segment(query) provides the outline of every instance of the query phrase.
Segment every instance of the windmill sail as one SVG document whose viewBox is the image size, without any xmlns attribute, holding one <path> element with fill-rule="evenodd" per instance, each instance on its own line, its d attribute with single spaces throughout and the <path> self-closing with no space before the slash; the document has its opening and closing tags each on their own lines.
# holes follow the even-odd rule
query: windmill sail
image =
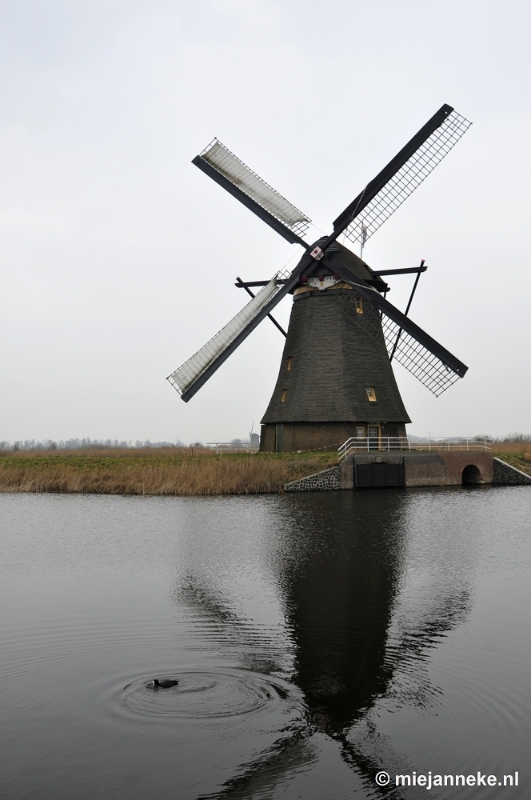
<svg viewBox="0 0 531 800">
<path fill-rule="evenodd" d="M 366 241 L 399 207 L 416 189 L 451 150 L 472 124 L 448 105 L 444 105 L 360 194 L 334 222 L 334 232 L 343 232 L 353 243 Z"/>
<path fill-rule="evenodd" d="M 358 279 L 354 285 L 354 290 L 378 308 L 380 312 L 379 319 L 366 315 L 362 317 L 353 315 L 357 324 L 362 326 L 365 332 L 387 349 L 388 355 L 400 363 L 437 397 L 467 373 L 468 367 L 411 320 L 369 286 L 362 286 Z"/>
<path fill-rule="evenodd" d="M 450 366 L 439 356 L 432 352 L 390 318 L 382 314 L 382 327 L 388 353 L 424 385 L 437 397 L 441 394 L 460 378 L 464 376 L 465 372 L 458 372 Z"/>
<path fill-rule="evenodd" d="M 308 246 L 301 238 L 306 232 L 310 224 L 311 220 L 248 167 L 218 140 L 214 139 L 208 147 L 198 156 L 192 162 L 250 209 L 290 242 Z"/>
<path fill-rule="evenodd" d="M 291 284 L 281 282 L 286 276 L 277 273 L 238 314 L 198 351 L 180 367 L 167 378 L 180 394 L 183 400 L 187 401 L 226 359 L 268 312 L 279 294 L 285 294 Z"/>
</svg>

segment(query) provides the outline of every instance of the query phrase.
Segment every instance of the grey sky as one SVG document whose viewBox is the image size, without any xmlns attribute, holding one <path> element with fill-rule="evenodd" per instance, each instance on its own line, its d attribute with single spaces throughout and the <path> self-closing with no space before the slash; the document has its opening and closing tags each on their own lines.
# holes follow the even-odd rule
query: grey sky
<svg viewBox="0 0 531 800">
<path fill-rule="evenodd" d="M 455 434 L 530 431 L 529 307 L 530 127 L 530 8 L 526 2 L 440 1 L 302 2 L 298 0 L 166 2 L 20 0 L 0 3 L 0 63 L 2 71 L 0 112 L 1 346 L 0 439 L 91 437 L 129 439 L 227 440 L 257 428 L 275 383 L 284 338 L 266 319 L 191 402 L 184 404 L 165 378 L 240 310 L 246 296 L 232 285 L 235 278 L 267 279 L 298 253 L 189 162 L 215 136 L 327 232 L 333 219 L 445 101 L 475 123 L 453 152 L 368 244 L 364 256 L 374 269 L 413 266 L 425 257 L 429 269 L 420 282 L 410 316 L 470 367 L 468 375 L 437 400 L 397 364 L 397 378 L 416 433 Z M 412 279 L 395 277 L 389 300 L 404 309 Z M 287 323 L 291 300 L 284 300 L 276 316 Z"/>
</svg>

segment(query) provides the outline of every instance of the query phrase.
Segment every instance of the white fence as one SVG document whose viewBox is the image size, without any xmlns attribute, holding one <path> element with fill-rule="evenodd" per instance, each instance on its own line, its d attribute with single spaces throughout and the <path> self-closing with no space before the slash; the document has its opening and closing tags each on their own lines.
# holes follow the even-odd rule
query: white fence
<svg viewBox="0 0 531 800">
<path fill-rule="evenodd" d="M 424 439 L 416 439 L 412 442 L 406 437 L 351 437 L 338 448 L 340 461 L 353 452 L 386 451 L 431 451 L 444 450 L 448 451 L 479 450 L 487 451 L 491 449 L 490 440 L 486 438 L 472 437 L 468 438 L 448 437 L 428 437 Z"/>
<path fill-rule="evenodd" d="M 207 442 L 207 446 L 213 449 L 215 449 L 218 454 L 221 452 L 258 452 L 260 447 L 260 442 L 258 441 L 242 440 L 238 442 Z"/>
</svg>

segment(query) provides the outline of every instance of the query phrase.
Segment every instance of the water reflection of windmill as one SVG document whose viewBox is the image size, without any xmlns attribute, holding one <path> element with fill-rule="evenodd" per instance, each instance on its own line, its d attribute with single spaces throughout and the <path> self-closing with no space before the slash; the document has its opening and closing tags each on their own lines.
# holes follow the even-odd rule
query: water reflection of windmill
<svg viewBox="0 0 531 800">
<path fill-rule="evenodd" d="M 367 240 L 419 185 L 452 148 L 471 124 L 445 104 L 334 221 L 332 233 L 310 244 L 303 239 L 311 221 L 247 167 L 217 139 L 193 162 L 291 243 L 301 244 L 306 252 L 291 273 L 277 273 L 268 281 L 243 282 L 239 277 L 236 285 L 253 295 L 249 303 L 203 347 L 168 378 L 187 402 L 267 315 L 285 333 L 270 313 L 285 295 L 293 293 L 293 306 L 277 383 L 262 422 L 262 451 L 309 449 L 339 443 L 352 436 L 405 436 L 405 424 L 410 421 L 399 393 L 390 362 L 393 357 L 438 396 L 467 371 L 466 366 L 416 324 L 405 315 L 385 299 L 389 287 L 381 276 L 407 272 L 419 274 L 426 269 L 423 262 L 419 267 L 375 271 L 337 239 L 342 234 L 362 249 Z M 261 287 L 255 297 L 252 287 Z"/>
<path fill-rule="evenodd" d="M 266 791 L 287 780 L 313 761 L 316 734 L 336 744 L 342 758 L 368 789 L 375 790 L 374 775 L 380 769 L 412 772 L 380 732 L 370 712 L 376 704 L 393 697 L 397 703 L 428 707 L 437 702 L 438 690 L 431 685 L 425 668 L 426 652 L 440 641 L 440 636 L 462 622 L 469 604 L 466 586 L 445 587 L 434 592 L 428 605 L 397 622 L 396 605 L 403 561 L 403 538 L 400 528 L 404 502 L 401 496 L 390 492 L 376 504 L 369 496 L 361 499 L 365 506 L 358 513 L 364 524 L 353 525 L 352 498 L 343 496 L 344 522 L 338 526 L 337 499 L 322 496 L 310 508 L 296 499 L 292 510 L 305 516 L 295 525 L 291 541 L 280 534 L 276 556 L 270 559 L 280 591 L 294 651 L 292 683 L 302 694 L 305 710 L 305 722 L 279 735 L 268 750 L 260 752 L 243 764 L 237 774 L 209 797 L 228 798 L 270 797 Z M 199 573 L 191 577 L 182 597 L 209 621 L 209 630 L 216 630 L 216 647 L 239 659 L 242 667 L 262 672 L 285 673 L 286 661 L 276 642 L 268 648 L 264 630 L 234 613 L 230 600 Z M 297 535 L 304 526 L 304 541 Z M 407 798 L 415 796 L 409 788 Z"/>
</svg>

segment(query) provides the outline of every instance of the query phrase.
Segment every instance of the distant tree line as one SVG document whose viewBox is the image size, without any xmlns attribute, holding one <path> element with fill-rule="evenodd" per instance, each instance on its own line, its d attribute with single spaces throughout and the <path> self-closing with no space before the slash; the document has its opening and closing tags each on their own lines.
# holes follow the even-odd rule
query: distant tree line
<svg viewBox="0 0 531 800">
<path fill-rule="evenodd" d="M 118 448 L 183 448 L 187 447 L 202 448 L 206 447 L 202 442 L 196 441 L 187 445 L 178 439 L 173 442 L 165 441 L 138 440 L 134 441 L 83 438 L 56 441 L 47 439 L 39 441 L 33 439 L 16 441 L 12 443 L 5 441 L 0 441 L 0 451 L 62 450 Z M 527 434 L 515 432 L 502 437 L 493 437 L 486 435 L 472 437 L 478 440 L 487 439 L 494 443 L 498 442 L 531 442 L 531 433 Z M 228 443 L 230 447 L 238 448 L 247 445 L 248 441 L 237 438 Z M 259 443 L 259 436 L 255 433 L 252 438 L 253 443 Z M 410 440 L 414 441 L 420 437 L 411 435 Z"/>
<path fill-rule="evenodd" d="M 47 439 L 47 440 L 38 441 L 33 439 L 16 441 L 12 443 L 5 441 L 0 441 L 0 450 L 10 450 L 14 451 L 25 450 L 63 450 L 117 448 L 153 448 L 172 447 L 176 448 L 185 447 L 187 446 L 179 440 L 173 442 L 165 441 L 137 440 L 137 442 L 106 439 L 107 440 L 84 438 L 82 439 L 72 439 L 56 441 Z"/>
<path fill-rule="evenodd" d="M 186 448 L 190 447 L 199 449 L 207 447 L 204 443 L 197 441 L 186 444 L 178 439 L 172 442 L 168 441 L 161 441 L 141 440 L 131 441 L 105 439 L 107 440 L 84 438 L 82 439 L 71 439 L 58 441 L 47 439 L 40 441 L 32 439 L 16 441 L 12 443 L 5 441 L 0 441 L 0 451 L 63 450 L 89 449 L 128 448 Z M 246 446 L 249 441 L 237 438 L 230 441 L 230 446 L 237 449 Z M 260 437 L 256 434 L 252 434 L 251 441 L 258 444 Z"/>
</svg>

